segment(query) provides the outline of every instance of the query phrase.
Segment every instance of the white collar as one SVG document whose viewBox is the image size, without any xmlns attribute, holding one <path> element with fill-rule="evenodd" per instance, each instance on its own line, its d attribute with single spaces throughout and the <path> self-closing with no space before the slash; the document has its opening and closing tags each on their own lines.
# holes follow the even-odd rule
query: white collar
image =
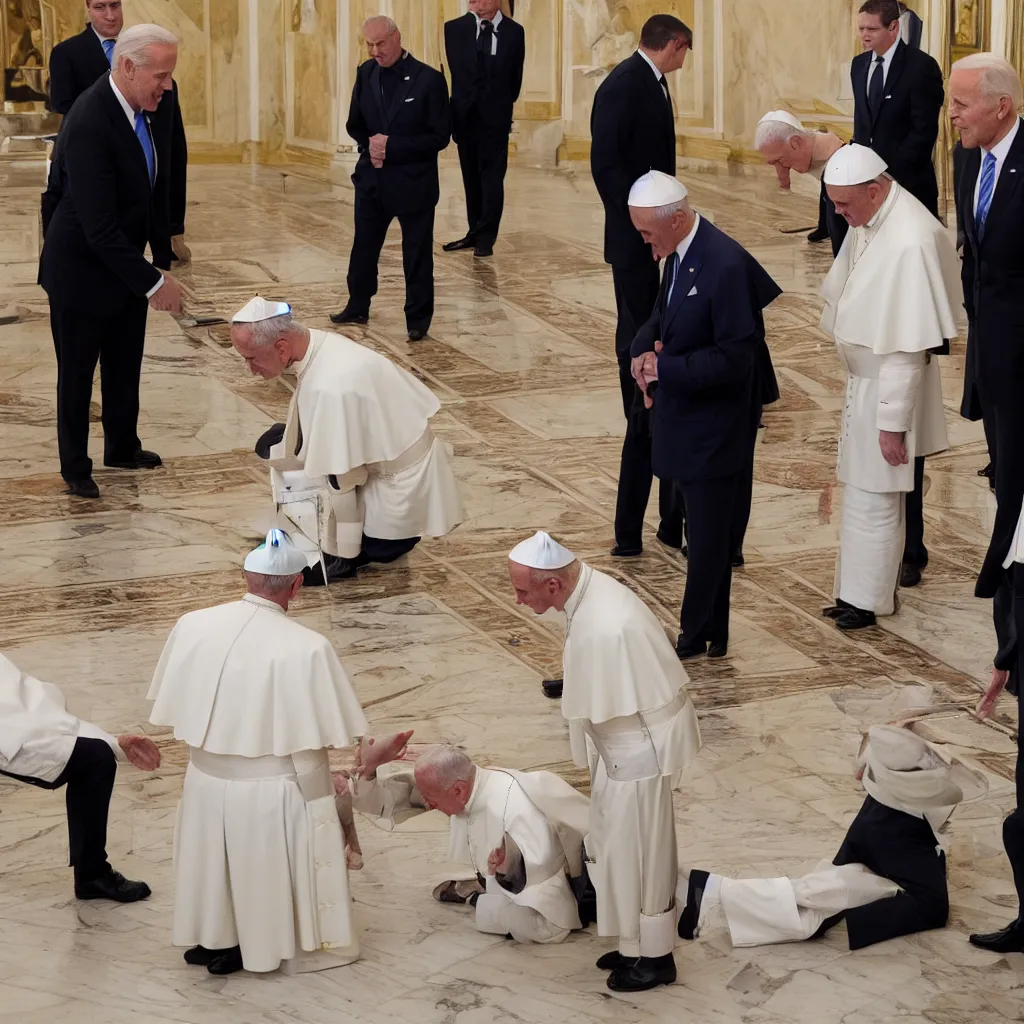
<svg viewBox="0 0 1024 1024">
<path fill-rule="evenodd" d="M 134 133 L 136 120 L 136 113 L 115 84 L 112 74 L 109 78 L 110 85 L 119 103 L 132 126 Z"/>
<path fill-rule="evenodd" d="M 90 27 L 98 39 L 100 40 L 101 44 L 109 39 L 116 43 L 118 37 L 105 37 L 101 36 L 94 26 L 90 22 Z"/>
<path fill-rule="evenodd" d="M 888 214 L 889 211 L 895 203 L 900 187 L 897 182 L 893 179 L 889 193 L 881 206 L 863 228 L 872 229 L 878 227 Z"/>
<path fill-rule="evenodd" d="M 503 19 L 503 15 L 500 9 L 490 21 L 493 29 L 496 33 L 499 24 Z M 476 21 L 477 32 L 479 33 L 482 21 L 481 17 L 475 13 L 471 12 Z"/>
<path fill-rule="evenodd" d="M 268 599 L 249 593 L 243 596 L 243 600 L 261 607 L 276 611 L 282 614 L 286 614 L 284 609 L 277 603 Z"/>
<path fill-rule="evenodd" d="M 1020 117 L 1016 116 L 1012 127 L 1003 138 L 990 150 L 986 150 L 982 147 L 983 157 L 990 153 L 996 158 L 997 164 L 1001 164 L 1006 158 L 1017 134 L 1020 126 Z"/>
<path fill-rule="evenodd" d="M 902 41 L 899 33 L 896 40 L 888 50 L 882 55 L 883 67 L 887 69 L 890 64 L 894 54 L 901 41 Z M 873 63 L 878 55 L 872 51 L 871 59 Z"/>
<path fill-rule="evenodd" d="M 309 332 L 309 344 L 306 352 L 303 357 L 292 364 L 290 368 L 297 376 L 301 376 L 306 370 L 319 350 L 320 346 L 320 339 L 314 339 L 314 335 L 312 331 Z"/>
<path fill-rule="evenodd" d="M 679 244 L 675 250 L 678 256 L 678 264 L 680 267 L 684 258 L 694 238 L 700 223 L 700 218 L 699 214 L 695 213 L 694 218 L 694 224 L 689 232 Z"/>
<path fill-rule="evenodd" d="M 646 62 L 651 68 L 655 75 L 656 79 L 660 82 L 663 77 L 664 77 L 662 73 L 643 49 L 638 49 L 637 52 Z"/>
<path fill-rule="evenodd" d="M 468 817 L 482 809 L 476 805 L 481 797 L 481 792 L 485 782 L 485 770 L 476 764 L 474 774 L 474 783 L 469 797 L 463 810 L 459 814 Z M 486 807 L 486 801 L 482 801 L 482 805 Z"/>
<path fill-rule="evenodd" d="M 571 619 L 583 597 L 586 589 L 586 585 L 593 572 L 592 568 L 582 561 L 580 563 L 580 570 L 577 583 L 573 591 L 567 599 L 563 609 L 567 619 Z"/>
</svg>

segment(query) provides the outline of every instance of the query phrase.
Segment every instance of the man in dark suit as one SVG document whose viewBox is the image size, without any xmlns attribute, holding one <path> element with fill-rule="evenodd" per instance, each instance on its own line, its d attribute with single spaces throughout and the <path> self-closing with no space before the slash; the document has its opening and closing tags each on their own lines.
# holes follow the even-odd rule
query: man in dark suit
<svg viewBox="0 0 1024 1024">
<path fill-rule="evenodd" d="M 84 31 L 57 44 L 52 50 L 49 63 L 50 81 L 49 109 L 65 116 L 79 95 L 111 69 L 114 46 L 123 26 L 122 3 L 118 0 L 86 0 L 86 12 L 87 24 Z"/>
<path fill-rule="evenodd" d="M 643 25 L 638 52 L 615 67 L 597 90 L 591 116 L 591 172 L 605 210 L 604 259 L 612 268 L 617 314 L 615 344 L 623 406 L 627 424 L 621 459 L 615 519 L 615 556 L 629 557 L 641 554 L 643 523 L 652 482 L 650 425 L 630 370 L 630 347 L 637 332 L 650 316 L 659 290 L 658 267 L 630 218 L 627 201 L 632 183 L 651 169 L 675 175 L 676 147 L 674 113 L 665 75 L 682 67 L 693 37 L 687 25 L 671 15 L 654 15 Z M 670 480 L 661 481 L 659 503 L 661 521 L 657 538 L 677 551 L 683 544 L 682 523 Z"/>
<path fill-rule="evenodd" d="M 850 66 L 855 105 L 853 142 L 872 148 L 888 163 L 888 173 L 938 217 L 938 188 L 932 159 L 944 97 L 942 74 L 937 62 L 928 54 L 901 41 L 900 4 L 895 0 L 865 0 L 859 9 L 858 28 L 865 52 L 855 57 Z M 923 502 L 924 457 L 915 458 L 915 487 L 907 494 L 905 510 L 906 536 L 900 585 L 907 588 L 918 584 L 929 557 L 924 541 Z M 945 346 L 936 354 L 949 354 Z"/>
<path fill-rule="evenodd" d="M 683 502 L 688 534 L 687 575 L 676 650 L 681 660 L 705 654 L 715 659 L 727 654 L 732 554 L 737 550 L 749 508 L 744 496 L 753 467 L 753 440 L 765 391 L 774 380 L 764 335 L 763 310 L 782 290 L 744 248 L 691 210 L 685 188 L 674 179 L 655 171 L 639 178 L 628 197 L 632 221 L 655 257 L 667 261 L 654 313 L 633 341 L 631 368 L 648 405 L 653 404 L 653 470 L 660 479 L 673 481 Z"/>
<path fill-rule="evenodd" d="M 451 82 L 452 137 L 457 144 L 466 198 L 468 230 L 464 237 L 444 245 L 444 252 L 473 248 L 475 257 L 491 256 L 499 228 L 504 200 L 503 182 L 506 172 L 513 108 L 521 89 L 525 56 L 525 35 L 521 26 L 501 13 L 499 0 L 469 0 L 469 13 L 445 23 L 444 32 L 446 59 Z"/>
<path fill-rule="evenodd" d="M 363 32 L 371 58 L 358 68 L 346 129 L 358 145 L 360 154 L 353 174 L 355 233 L 347 277 L 349 296 L 345 309 L 330 318 L 336 324 L 367 324 L 371 300 L 378 288 L 378 261 L 390 223 L 397 217 L 401 226 L 406 295 L 405 312 L 409 341 L 420 341 L 428 332 L 434 309 L 433 254 L 434 211 L 439 199 L 438 153 L 447 146 L 450 138 L 448 91 L 443 75 L 404 51 L 398 26 L 387 16 L 374 16 L 364 21 Z"/>
<path fill-rule="evenodd" d="M 65 187 L 47 229 L 40 261 L 39 282 L 49 295 L 51 326 L 58 363 L 57 427 L 62 475 L 72 495 L 99 497 L 87 451 L 92 383 L 97 359 L 100 363 L 105 466 L 127 469 L 153 468 L 162 464 L 158 454 L 143 450 L 138 436 L 139 384 L 148 307 L 176 312 L 181 310 L 181 289 L 175 279 L 154 267 L 142 255 L 152 232 L 153 194 L 158 158 L 147 114 L 156 110 L 163 94 L 170 90 L 178 42 L 170 32 L 154 25 L 141 25 L 125 31 L 119 39 L 113 71 L 85 90 L 66 119 L 59 138 Z"/>
</svg>

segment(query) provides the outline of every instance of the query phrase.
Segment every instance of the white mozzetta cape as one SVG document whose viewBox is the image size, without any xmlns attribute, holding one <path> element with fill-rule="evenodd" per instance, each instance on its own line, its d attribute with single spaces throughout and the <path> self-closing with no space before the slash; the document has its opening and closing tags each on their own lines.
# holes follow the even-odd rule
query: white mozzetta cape
<svg viewBox="0 0 1024 1024">
<path fill-rule="evenodd" d="M 148 697 L 155 702 L 150 720 L 155 725 L 173 726 L 175 738 L 210 753 L 248 757 L 277 756 L 350 745 L 366 732 L 366 721 L 347 676 L 328 639 L 288 617 L 277 604 L 248 594 L 243 600 L 185 614 L 174 627 L 159 660 Z"/>
<path fill-rule="evenodd" d="M 875 225 L 850 230 L 821 290 L 826 304 L 819 324 L 839 342 L 866 347 L 879 356 L 899 352 L 920 352 L 940 346 L 944 340 L 957 337 L 957 310 L 963 305 L 959 259 L 943 225 L 911 194 L 894 183 Z M 854 263 L 858 232 L 868 234 L 868 243 Z"/>
<path fill-rule="evenodd" d="M 311 334 L 311 356 L 301 369 L 296 396 L 290 409 L 285 439 L 297 438 L 296 425 L 301 429 L 301 447 L 298 452 L 286 451 L 287 456 L 297 454 L 307 477 L 341 475 L 372 463 L 395 460 L 420 439 L 441 404 L 429 388 L 385 357 L 341 335 L 313 330 Z"/>
</svg>

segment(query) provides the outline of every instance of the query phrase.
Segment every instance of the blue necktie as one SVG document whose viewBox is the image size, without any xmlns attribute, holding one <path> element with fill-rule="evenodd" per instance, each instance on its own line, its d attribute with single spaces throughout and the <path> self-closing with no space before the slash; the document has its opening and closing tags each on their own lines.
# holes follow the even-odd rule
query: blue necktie
<svg viewBox="0 0 1024 1024">
<path fill-rule="evenodd" d="M 117 41 L 113 39 L 103 39 L 101 42 L 109 65 L 113 68 L 113 52 Z"/>
<path fill-rule="evenodd" d="M 151 186 L 155 177 L 155 157 L 152 142 L 144 114 L 138 111 L 135 116 L 135 131 L 144 152 Z"/>
<path fill-rule="evenodd" d="M 990 152 L 984 157 L 977 207 L 975 214 L 975 220 L 978 238 L 981 239 L 984 234 L 985 225 L 993 197 L 995 186 L 996 157 Z"/>
</svg>

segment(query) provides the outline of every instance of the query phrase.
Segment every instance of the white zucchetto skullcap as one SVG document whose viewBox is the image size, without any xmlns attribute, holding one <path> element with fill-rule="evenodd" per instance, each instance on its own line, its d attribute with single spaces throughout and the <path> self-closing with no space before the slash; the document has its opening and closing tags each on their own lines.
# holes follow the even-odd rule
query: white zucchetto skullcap
<svg viewBox="0 0 1024 1024">
<path fill-rule="evenodd" d="M 761 124 L 772 122 L 777 122 L 786 124 L 796 129 L 801 131 L 805 130 L 803 124 L 795 115 L 783 110 L 775 110 L 769 112 L 762 117 L 758 123 Z"/>
<path fill-rule="evenodd" d="M 538 531 L 534 536 L 515 546 L 508 556 L 511 561 L 530 568 L 545 570 L 554 570 L 563 568 L 573 563 L 576 559 L 575 555 L 543 531 Z"/>
<path fill-rule="evenodd" d="M 651 170 L 636 180 L 630 189 L 627 206 L 641 208 L 658 208 L 679 202 L 686 198 L 688 194 L 686 187 L 674 177 L 656 170 Z"/>
<path fill-rule="evenodd" d="M 907 729 L 891 726 L 876 726 L 869 729 L 869 742 L 872 755 L 883 767 L 896 772 L 912 770 L 925 767 L 928 760 L 929 751 L 926 742 Z"/>
<path fill-rule="evenodd" d="M 850 144 L 840 148 L 829 160 L 824 171 L 824 181 L 826 185 L 841 186 L 851 186 L 872 182 L 888 169 L 886 162 L 870 148 L 857 144 Z"/>
<path fill-rule="evenodd" d="M 253 323 L 262 321 L 287 314 L 291 312 L 291 307 L 287 302 L 281 302 L 269 301 L 257 295 L 244 305 L 232 318 L 232 323 Z"/>
<path fill-rule="evenodd" d="M 307 564 L 306 558 L 294 545 L 285 531 L 274 527 L 268 532 L 265 542 L 248 554 L 244 562 L 244 567 L 246 571 L 272 576 L 293 576 L 301 573 Z"/>
</svg>

